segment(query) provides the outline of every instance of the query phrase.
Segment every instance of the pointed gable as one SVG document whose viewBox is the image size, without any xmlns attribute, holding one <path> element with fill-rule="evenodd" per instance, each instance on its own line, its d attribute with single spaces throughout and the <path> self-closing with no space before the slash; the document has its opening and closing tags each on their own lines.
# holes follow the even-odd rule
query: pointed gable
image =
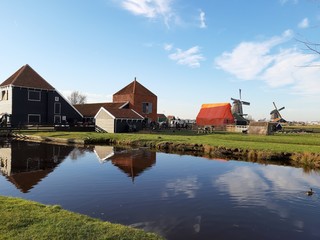
<svg viewBox="0 0 320 240">
<path fill-rule="evenodd" d="M 52 86 L 44 79 L 34 70 L 27 64 L 23 66 L 18 70 L 15 73 L 2 83 L 1 82 L 0 86 L 5 86 L 10 85 L 18 87 L 35 88 L 37 89 L 54 90 L 54 87 Z"/>
<path fill-rule="evenodd" d="M 117 95 L 136 94 L 143 95 L 150 95 L 157 96 L 141 84 L 135 79 L 135 80 L 114 94 L 114 96 Z"/>
</svg>

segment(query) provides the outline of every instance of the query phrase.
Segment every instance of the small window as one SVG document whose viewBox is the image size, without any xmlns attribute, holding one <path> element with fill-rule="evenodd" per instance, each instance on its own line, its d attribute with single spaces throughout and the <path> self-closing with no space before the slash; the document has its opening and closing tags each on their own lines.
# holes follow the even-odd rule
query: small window
<svg viewBox="0 0 320 240">
<path fill-rule="evenodd" d="M 61 104 L 59 103 L 54 103 L 54 114 L 61 114 Z"/>
<path fill-rule="evenodd" d="M 151 103 L 145 102 L 147 103 L 142 103 L 142 109 L 143 113 L 147 114 L 152 113 L 152 103 Z"/>
<path fill-rule="evenodd" d="M 30 90 L 28 92 L 28 100 L 31 101 L 41 101 L 41 93 L 40 91 Z"/>
<path fill-rule="evenodd" d="M 59 97 L 55 97 L 55 101 L 58 102 L 59 101 Z"/>
<path fill-rule="evenodd" d="M 8 100 L 8 90 L 2 90 L 1 93 L 1 99 L 0 100 Z"/>
<path fill-rule="evenodd" d="M 37 124 L 41 123 L 41 118 L 40 114 L 29 114 L 28 117 L 28 123 L 31 124 Z"/>
<path fill-rule="evenodd" d="M 54 118 L 54 123 L 56 124 L 60 124 L 61 122 L 61 116 L 59 115 L 55 115 Z"/>
</svg>

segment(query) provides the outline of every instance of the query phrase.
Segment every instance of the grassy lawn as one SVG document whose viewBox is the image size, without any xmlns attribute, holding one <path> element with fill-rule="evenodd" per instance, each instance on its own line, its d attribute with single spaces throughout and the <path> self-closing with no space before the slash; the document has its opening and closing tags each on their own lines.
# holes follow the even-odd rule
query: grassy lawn
<svg viewBox="0 0 320 240">
<path fill-rule="evenodd" d="M 155 234 L 117 224 L 114 224 L 67 211 L 58 206 L 49 206 L 29 201 L 16 198 L 6 197 L 0 196 L 0 210 L 1 214 L 0 221 L 0 239 L 61 239 L 59 240 L 68 239 L 122 239 L 120 240 L 131 239 L 142 240 L 163 239 Z"/>
<path fill-rule="evenodd" d="M 102 141 L 109 139 L 124 143 L 128 142 L 142 142 L 156 144 L 167 142 L 194 144 L 200 144 L 217 147 L 222 146 L 228 148 L 240 148 L 246 150 L 262 150 L 274 152 L 287 152 L 291 153 L 296 152 L 320 153 L 320 134 L 303 134 L 299 133 L 287 134 L 277 134 L 268 136 L 256 135 L 250 135 L 238 133 L 221 132 L 217 132 L 210 134 L 197 134 L 193 132 L 175 131 L 168 131 L 166 132 L 136 133 L 118 134 L 87 132 L 21 132 L 22 134 L 31 135 L 35 135 L 45 137 L 53 137 L 71 139 L 82 139 L 84 140 L 89 138 L 95 140 Z"/>
</svg>

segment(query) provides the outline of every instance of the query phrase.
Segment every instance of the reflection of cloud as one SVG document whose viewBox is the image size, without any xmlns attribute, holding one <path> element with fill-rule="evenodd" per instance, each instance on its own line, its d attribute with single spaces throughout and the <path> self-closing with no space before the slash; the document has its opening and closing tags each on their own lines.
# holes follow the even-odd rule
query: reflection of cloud
<svg viewBox="0 0 320 240">
<path fill-rule="evenodd" d="M 267 166 L 256 165 L 255 167 L 239 167 L 232 170 L 232 171 L 222 175 L 216 180 L 213 181 L 213 185 L 219 187 L 220 191 L 228 192 L 235 203 L 242 207 L 249 203 L 251 208 L 251 206 L 264 207 L 278 214 L 282 218 L 288 219 L 292 217 L 288 208 L 284 207 L 283 202 L 275 201 L 273 199 L 277 199 L 292 203 L 302 201 L 298 194 L 304 195 L 303 191 L 308 189 L 311 186 L 316 188 L 320 188 L 320 182 L 318 176 L 312 175 L 308 177 L 302 176 L 302 171 L 291 167 Z M 296 228 L 302 230 L 306 224 L 301 219 L 291 219 L 293 224 Z M 298 198 L 292 198 L 293 194 L 297 194 Z"/>
<path fill-rule="evenodd" d="M 196 192 L 200 187 L 200 183 L 199 185 L 197 177 L 188 177 L 184 179 L 177 179 L 166 184 L 166 189 L 164 193 L 161 195 L 165 198 L 172 196 L 177 196 L 182 194 L 187 196 L 187 198 L 193 198 L 196 196 Z"/>
</svg>

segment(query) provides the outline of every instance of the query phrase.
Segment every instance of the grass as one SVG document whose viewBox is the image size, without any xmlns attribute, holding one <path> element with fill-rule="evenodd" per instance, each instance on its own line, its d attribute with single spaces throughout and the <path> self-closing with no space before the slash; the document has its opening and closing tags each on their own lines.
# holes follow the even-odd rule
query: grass
<svg viewBox="0 0 320 240">
<path fill-rule="evenodd" d="M 285 134 L 278 134 L 266 136 L 258 135 L 250 135 L 238 133 L 218 132 L 211 134 L 197 134 L 190 131 L 186 132 L 180 131 L 168 131 L 166 132 L 161 132 L 125 134 L 96 133 L 94 132 L 21 132 L 22 134 L 35 135 L 44 137 L 53 137 L 71 139 L 80 139 L 93 142 L 106 142 L 110 140 L 123 143 L 145 142 L 147 144 L 152 144 L 156 145 L 160 143 L 167 142 L 190 144 L 199 144 L 216 147 L 237 148 L 247 150 L 261 150 L 273 152 L 304 153 L 320 153 L 320 134 L 303 134 L 299 133 Z"/>
<path fill-rule="evenodd" d="M 114 224 L 71 212 L 61 209 L 61 207 L 56 205 L 50 206 L 34 202 L 16 198 L 0 196 L 0 210 L 1 214 L 0 221 L 0 239 L 61 239 L 59 240 L 68 239 L 119 239 L 124 240 L 128 239 L 133 240 L 135 239 L 140 240 L 164 239 L 155 234 L 117 224 Z"/>
</svg>

